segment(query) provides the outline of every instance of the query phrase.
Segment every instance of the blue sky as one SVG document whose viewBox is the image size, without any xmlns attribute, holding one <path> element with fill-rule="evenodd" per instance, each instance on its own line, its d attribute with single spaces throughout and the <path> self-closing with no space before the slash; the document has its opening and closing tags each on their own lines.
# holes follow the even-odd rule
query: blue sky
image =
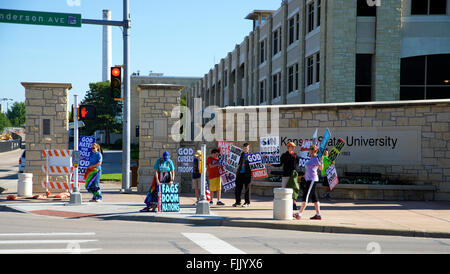
<svg viewBox="0 0 450 274">
<path fill-rule="evenodd" d="M 201 77 L 240 43 L 252 31 L 252 22 L 243 18 L 255 9 L 279 9 L 282 0 L 166 0 L 162 1 L 150 0 L 130 0 L 131 27 L 130 34 L 130 72 L 140 71 L 140 75 L 147 75 L 150 71 L 163 73 L 167 76 L 190 76 Z M 89 83 L 101 81 L 102 75 L 102 26 L 84 25 L 80 28 L 42 26 L 0 23 L 0 98 L 10 98 L 16 101 L 25 101 L 25 93 L 21 82 L 55 82 L 72 83 L 73 87 L 69 94 L 70 103 L 73 103 L 73 94 L 78 94 L 81 101 L 89 87 Z M 122 20 L 122 0 L 0 0 L 0 8 L 9 9 L 71 13 L 80 13 L 84 19 L 102 19 L 102 9 L 110 9 L 112 13 L 112 20 Z M 113 65 L 123 64 L 122 45 L 122 30 L 118 27 L 112 27 L 113 45 Z"/>
</svg>

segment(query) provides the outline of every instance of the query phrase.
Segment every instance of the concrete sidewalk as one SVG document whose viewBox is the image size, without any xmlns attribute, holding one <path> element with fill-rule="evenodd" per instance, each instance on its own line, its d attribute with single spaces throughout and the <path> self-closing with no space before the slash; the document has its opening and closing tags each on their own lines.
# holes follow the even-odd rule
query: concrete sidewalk
<svg viewBox="0 0 450 274">
<path fill-rule="evenodd" d="M 354 201 L 334 200 L 321 202 L 322 220 L 309 220 L 315 214 L 314 207 L 311 203 L 303 215 L 303 220 L 290 220 L 282 221 L 273 219 L 273 198 L 252 196 L 250 208 L 233 208 L 234 199 L 232 193 L 225 193 L 223 199 L 225 206 L 211 205 L 211 215 L 196 215 L 195 198 L 192 194 L 180 194 L 180 213 L 140 213 L 139 211 L 144 205 L 145 194 L 119 194 L 120 184 L 106 184 L 102 186 L 104 198 L 102 203 L 88 203 L 91 195 L 82 190 L 83 204 L 79 206 L 68 205 L 69 199 L 57 199 L 51 198 L 43 200 L 20 198 L 14 201 L 6 201 L 6 195 L 15 194 L 15 190 L 10 189 L 0 194 L 0 211 L 13 210 L 34 214 L 54 216 L 68 218 L 80 218 L 93 217 L 108 220 L 117 220 L 190 223 L 188 224 L 281 229 L 304 231 L 339 233 L 345 233 L 423 237 L 450 238 L 450 202 L 418 202 Z"/>
</svg>

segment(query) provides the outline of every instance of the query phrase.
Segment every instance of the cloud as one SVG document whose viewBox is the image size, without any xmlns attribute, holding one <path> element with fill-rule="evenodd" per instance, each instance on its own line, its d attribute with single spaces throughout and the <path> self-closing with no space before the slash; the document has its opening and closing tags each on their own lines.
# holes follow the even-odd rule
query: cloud
<svg viewBox="0 0 450 274">
<path fill-rule="evenodd" d="M 76 6 L 80 6 L 81 4 L 81 0 L 66 0 L 68 6 L 72 6 L 70 7 Z"/>
</svg>

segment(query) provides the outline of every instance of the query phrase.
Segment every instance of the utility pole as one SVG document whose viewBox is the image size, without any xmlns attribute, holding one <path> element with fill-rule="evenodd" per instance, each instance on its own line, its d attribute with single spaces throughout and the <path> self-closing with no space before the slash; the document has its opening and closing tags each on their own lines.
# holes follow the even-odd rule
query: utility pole
<svg viewBox="0 0 450 274">
<path fill-rule="evenodd" d="M 129 31 L 130 25 L 129 4 L 129 0 L 123 0 L 123 43 L 124 73 L 124 82 L 123 80 L 124 87 L 123 124 L 123 135 L 122 168 L 122 186 L 121 193 L 130 193 L 131 191 L 130 174 L 131 176 L 130 163 L 130 121 L 130 83 L 129 70 L 130 66 L 129 51 Z"/>
<path fill-rule="evenodd" d="M 123 93 L 124 100 L 123 111 L 123 134 L 122 157 L 122 184 L 121 193 L 130 193 L 131 189 L 130 174 L 131 176 L 130 165 L 130 94 L 130 82 L 129 73 L 130 69 L 129 50 L 129 33 L 130 25 L 129 4 L 129 0 L 123 0 L 123 21 L 103 20 L 82 19 L 82 24 L 90 24 L 108 26 L 118 26 L 123 28 L 123 66 L 124 70 L 123 79 L 123 84 L 124 88 Z"/>
</svg>

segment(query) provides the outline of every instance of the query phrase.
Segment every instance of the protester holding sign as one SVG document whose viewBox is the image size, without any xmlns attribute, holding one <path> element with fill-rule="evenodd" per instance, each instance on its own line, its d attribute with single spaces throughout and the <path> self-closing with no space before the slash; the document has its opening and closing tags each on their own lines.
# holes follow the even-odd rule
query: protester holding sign
<svg viewBox="0 0 450 274">
<path fill-rule="evenodd" d="M 296 146 L 293 142 L 289 142 L 287 145 L 288 151 L 282 154 L 280 160 L 280 164 L 273 164 L 272 166 L 278 167 L 279 167 L 283 166 L 282 183 L 282 188 L 285 188 L 291 176 L 293 171 L 296 170 L 296 166 L 297 168 L 299 162 L 299 158 L 297 154 L 296 154 L 294 150 Z M 272 165 L 271 164 L 267 164 L 267 166 L 271 166 Z"/>
<path fill-rule="evenodd" d="M 173 183 L 174 179 L 175 168 L 170 156 L 169 152 L 163 152 L 162 158 L 158 158 L 154 165 L 155 172 L 150 190 L 147 195 L 145 201 L 146 207 L 139 211 L 144 212 L 150 212 L 148 211 L 156 212 L 157 207 L 160 205 L 160 192 L 161 184 L 168 183 L 170 187 Z"/>
<path fill-rule="evenodd" d="M 320 204 L 317 198 L 315 183 L 319 181 L 317 170 L 319 169 L 322 170 L 323 166 L 322 162 L 318 159 L 317 155 L 318 151 L 318 146 L 312 145 L 309 150 L 309 153 L 311 158 L 305 165 L 305 176 L 304 176 L 306 183 L 302 183 L 300 186 L 302 190 L 303 194 L 302 200 L 301 207 L 298 213 L 294 214 L 294 218 L 300 220 L 303 213 L 306 207 L 308 200 L 310 194 L 311 200 L 315 204 L 316 215 L 309 219 L 317 220 L 321 220 L 320 209 Z"/>
<path fill-rule="evenodd" d="M 221 181 L 219 169 L 220 168 L 218 156 L 219 156 L 219 150 L 214 148 L 211 152 L 211 156 L 209 157 L 208 158 L 206 163 L 208 168 L 209 188 L 209 189 L 212 194 L 210 203 L 213 204 L 214 192 L 218 193 L 217 194 L 217 205 L 226 205 L 220 200 L 221 198 Z"/>
<path fill-rule="evenodd" d="M 233 204 L 233 207 L 241 206 L 241 194 L 244 187 L 245 187 L 244 196 L 245 202 L 242 207 L 248 207 L 250 204 L 250 186 L 252 175 L 251 171 L 247 157 L 249 154 L 249 149 L 250 147 L 248 143 L 245 143 L 243 146 L 237 171 L 236 183 L 235 194 L 235 204 Z"/>
<path fill-rule="evenodd" d="M 90 163 L 86 170 L 85 179 L 85 186 L 88 191 L 93 194 L 93 198 L 89 202 L 102 202 L 102 195 L 100 186 L 102 155 L 100 152 L 101 149 L 99 144 L 93 143 L 91 148 L 92 152 L 89 159 Z"/>
</svg>

